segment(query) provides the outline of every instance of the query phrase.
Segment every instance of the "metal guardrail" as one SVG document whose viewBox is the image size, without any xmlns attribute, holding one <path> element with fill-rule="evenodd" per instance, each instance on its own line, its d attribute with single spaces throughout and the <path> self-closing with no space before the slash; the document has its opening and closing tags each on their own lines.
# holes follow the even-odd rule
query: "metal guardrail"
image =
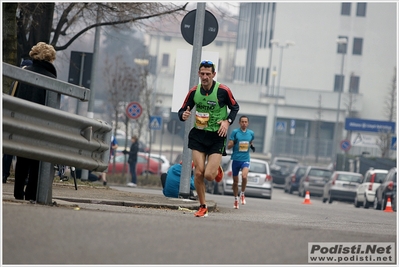
<svg viewBox="0 0 399 267">
<path fill-rule="evenodd" d="M 3 67 L 3 76 L 11 78 L 15 80 L 22 81 L 25 83 L 43 88 L 48 90 L 79 99 L 83 101 L 88 101 L 90 97 L 90 89 L 79 86 L 62 81 L 51 78 L 47 76 L 23 69 L 3 62 L 2 69 Z"/>
<path fill-rule="evenodd" d="M 3 153 L 64 165 L 73 166 L 77 168 L 86 169 L 94 171 L 103 171 L 107 169 L 109 158 L 109 143 L 111 139 L 111 134 L 112 127 L 107 123 L 103 121 L 99 121 L 27 101 L 18 98 L 3 94 Z"/>
<path fill-rule="evenodd" d="M 112 126 L 103 121 L 85 117 L 59 110 L 61 93 L 87 102 L 90 97 L 90 89 L 68 83 L 4 63 L 3 64 L 3 76 L 25 83 L 47 89 L 46 106 L 3 94 L 3 153 L 40 160 L 40 166 L 37 193 L 37 203 L 52 204 L 52 184 L 54 176 L 54 164 L 67 165 L 87 170 L 98 171 L 105 171 L 108 166 Z"/>
</svg>

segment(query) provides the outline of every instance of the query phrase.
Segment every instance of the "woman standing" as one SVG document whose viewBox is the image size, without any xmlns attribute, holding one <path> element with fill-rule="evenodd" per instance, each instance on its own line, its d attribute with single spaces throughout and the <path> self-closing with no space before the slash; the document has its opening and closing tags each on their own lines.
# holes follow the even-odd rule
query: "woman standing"
<svg viewBox="0 0 399 267">
<path fill-rule="evenodd" d="M 37 186 L 40 161 L 26 158 L 18 156 L 16 164 L 15 174 L 14 197 L 17 199 L 22 199 L 36 201 Z M 33 46 L 29 54 L 29 55 L 33 62 L 31 66 L 26 67 L 25 69 L 31 71 L 54 78 L 57 78 L 57 73 L 53 63 L 56 58 L 56 52 L 54 47 L 43 42 L 40 42 Z M 17 90 L 15 94 L 16 97 L 40 104 L 45 105 L 46 97 L 46 90 L 36 86 L 25 84 L 21 82 L 18 86 Z M 28 181 L 24 192 L 25 181 L 28 176 Z"/>
</svg>

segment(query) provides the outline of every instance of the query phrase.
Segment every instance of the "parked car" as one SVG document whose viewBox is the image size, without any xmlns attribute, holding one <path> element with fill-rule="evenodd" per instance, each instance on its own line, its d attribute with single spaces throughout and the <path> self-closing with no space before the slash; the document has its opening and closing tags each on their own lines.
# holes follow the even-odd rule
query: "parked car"
<svg viewBox="0 0 399 267">
<path fill-rule="evenodd" d="M 348 201 L 353 202 L 355 198 L 357 189 L 363 180 L 363 175 L 359 173 L 342 171 L 335 171 L 331 176 L 331 177 L 324 187 L 322 199 L 323 203 L 324 203 L 328 200 L 329 203 L 331 203 L 335 200 L 344 200 Z"/>
<path fill-rule="evenodd" d="M 147 156 L 143 153 L 138 153 L 138 158 L 136 166 L 136 174 L 138 175 L 142 175 L 146 174 L 147 170 L 149 174 L 155 174 L 159 173 L 159 163 L 157 160 L 149 158 L 149 166 L 148 163 L 148 156 Z M 125 156 L 122 152 L 117 152 L 117 153 L 114 158 L 115 158 L 115 174 L 119 174 L 123 173 L 123 169 L 125 165 L 125 173 L 130 173 L 129 169 L 129 165 L 127 162 L 128 157 L 126 154 L 126 164 L 125 161 Z M 108 167 L 108 173 L 111 174 L 113 173 L 113 159 L 110 160 Z"/>
<path fill-rule="evenodd" d="M 291 158 L 277 157 L 275 157 L 270 164 L 271 174 L 273 178 L 273 182 L 276 184 L 280 185 L 284 185 L 286 176 L 290 174 L 294 168 L 295 166 L 299 165 L 299 161 L 295 159 Z"/>
<path fill-rule="evenodd" d="M 272 198 L 273 183 L 273 179 L 270 173 L 270 168 L 268 162 L 264 160 L 250 158 L 250 167 L 247 179 L 247 183 L 245 193 L 246 196 L 252 196 L 263 197 L 268 199 Z M 233 195 L 233 191 L 232 160 L 230 160 L 225 166 L 223 179 L 221 183 L 222 187 L 221 191 L 225 194 Z M 238 184 L 240 192 L 242 178 L 241 171 L 238 176 L 239 180 Z"/>
<path fill-rule="evenodd" d="M 293 192 L 298 190 L 300 181 L 304 174 L 305 174 L 307 167 L 308 166 L 301 166 L 297 165 L 289 175 L 287 175 L 285 179 L 284 192 L 292 194 Z"/>
<path fill-rule="evenodd" d="M 391 205 L 393 210 L 396 211 L 397 204 L 396 191 L 397 187 L 396 184 L 397 168 L 395 167 L 391 169 L 390 169 L 385 178 L 377 189 L 376 189 L 374 201 L 374 209 L 378 209 L 385 210 L 388 198 L 389 196 L 391 200 Z"/>
<path fill-rule="evenodd" d="M 373 205 L 375 197 L 375 192 L 385 178 L 389 170 L 377 169 L 369 169 L 365 174 L 363 182 L 359 186 L 356 192 L 356 197 L 355 195 L 354 203 L 355 207 L 360 207 L 362 204 L 364 208 L 368 208 L 368 207 Z"/>
<path fill-rule="evenodd" d="M 169 160 L 164 155 L 156 154 L 151 153 L 151 154 L 146 153 L 147 157 L 148 155 L 153 159 L 154 159 L 158 161 L 160 165 L 160 172 L 163 173 L 167 173 L 167 172 L 171 165 L 170 164 Z"/>
<path fill-rule="evenodd" d="M 312 166 L 308 166 L 304 175 L 300 181 L 298 191 L 298 196 L 303 197 L 305 196 L 307 190 L 308 192 L 309 190 L 310 195 L 319 195 L 319 196 L 323 195 L 323 192 L 324 186 L 328 181 L 333 173 L 330 169 L 323 167 Z"/>
</svg>

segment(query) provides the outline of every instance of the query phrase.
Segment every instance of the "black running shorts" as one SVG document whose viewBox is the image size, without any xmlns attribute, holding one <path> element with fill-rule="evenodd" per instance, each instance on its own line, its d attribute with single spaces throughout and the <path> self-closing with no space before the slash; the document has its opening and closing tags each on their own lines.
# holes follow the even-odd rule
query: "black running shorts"
<svg viewBox="0 0 399 267">
<path fill-rule="evenodd" d="M 225 148 L 226 141 L 226 137 L 220 137 L 217 132 L 212 132 L 198 129 L 194 127 L 190 131 L 188 138 L 189 138 L 188 143 L 188 147 L 192 150 L 196 150 L 204 153 L 207 155 L 216 154 L 214 153 L 222 154 Z"/>
</svg>

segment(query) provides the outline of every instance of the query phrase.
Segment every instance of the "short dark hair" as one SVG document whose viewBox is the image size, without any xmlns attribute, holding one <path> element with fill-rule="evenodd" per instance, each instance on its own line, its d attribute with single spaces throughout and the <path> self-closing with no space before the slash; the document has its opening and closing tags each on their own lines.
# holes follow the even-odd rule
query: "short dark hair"
<svg viewBox="0 0 399 267">
<path fill-rule="evenodd" d="M 243 115 L 239 118 L 239 120 L 240 122 L 242 118 L 247 118 L 247 119 L 249 123 L 249 118 L 247 116 Z"/>
<path fill-rule="evenodd" d="M 204 67 L 208 68 L 210 67 L 212 68 L 212 72 L 215 72 L 215 65 L 212 61 L 208 60 L 205 60 L 201 61 L 201 62 L 199 66 L 199 70 L 202 68 L 200 67 Z"/>
</svg>

